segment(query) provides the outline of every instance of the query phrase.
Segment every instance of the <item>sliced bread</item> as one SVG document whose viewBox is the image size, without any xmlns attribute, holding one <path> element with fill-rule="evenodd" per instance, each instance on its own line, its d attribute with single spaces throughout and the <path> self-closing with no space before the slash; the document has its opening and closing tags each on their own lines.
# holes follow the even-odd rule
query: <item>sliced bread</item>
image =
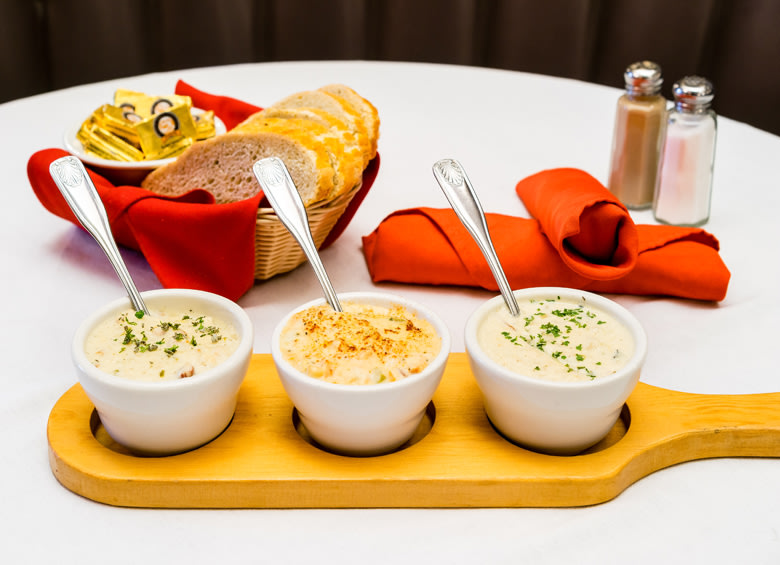
<svg viewBox="0 0 780 565">
<path fill-rule="evenodd" d="M 251 116 L 226 134 L 194 144 L 173 162 L 154 171 L 141 183 L 144 188 L 161 194 L 178 195 L 198 187 L 213 193 L 218 204 L 249 198 L 261 189 L 252 172 L 253 163 L 265 157 L 277 156 L 285 162 L 305 204 L 332 199 L 351 190 L 361 182 L 363 171 L 375 154 L 379 123 L 375 108 L 353 90 L 343 85 L 333 84 L 321 89 L 294 94 Z"/>
<path fill-rule="evenodd" d="M 357 160 L 354 156 L 345 154 L 345 149 L 339 135 L 330 128 L 308 119 L 268 117 L 264 111 L 255 115 L 235 128 L 232 132 L 274 131 L 293 138 L 315 151 L 327 153 L 334 171 L 333 190 L 322 198 L 331 199 L 338 195 L 346 192 L 357 183 L 362 175 L 362 160 Z"/>
<path fill-rule="evenodd" d="M 364 169 L 372 157 L 371 140 L 366 125 L 358 112 L 344 99 L 320 90 L 297 93 L 287 97 L 272 105 L 271 109 L 298 108 L 314 108 L 322 110 L 332 115 L 346 124 L 347 128 L 354 132 L 363 157 L 363 165 Z"/>
<path fill-rule="evenodd" d="M 354 89 L 342 84 L 330 84 L 318 89 L 338 97 L 351 105 L 353 109 L 357 111 L 364 123 L 368 132 L 371 145 L 371 159 L 375 156 L 378 144 L 380 120 L 377 109 L 369 101 L 358 94 Z"/>
<path fill-rule="evenodd" d="M 218 203 L 234 202 L 254 196 L 261 189 L 252 171 L 253 163 L 263 158 L 275 156 L 283 160 L 305 204 L 317 201 L 333 191 L 334 171 L 327 154 L 312 149 L 294 137 L 271 131 L 231 132 L 194 144 L 173 162 L 150 173 L 142 183 L 142 187 L 154 192 L 167 195 L 180 195 L 193 189 L 200 188 L 211 191 Z"/>
<path fill-rule="evenodd" d="M 333 192 L 328 198 L 333 198 L 350 190 L 362 180 L 364 157 L 355 132 L 348 128 L 344 122 L 326 111 L 316 108 L 281 108 L 271 107 L 255 115 L 239 127 L 246 127 L 252 125 L 256 127 L 261 123 L 273 122 L 272 129 L 285 128 L 284 124 L 276 121 L 280 119 L 286 120 L 320 140 L 328 145 L 333 156 L 337 157 L 338 163 L 333 166 L 342 178 L 337 182 Z"/>
</svg>

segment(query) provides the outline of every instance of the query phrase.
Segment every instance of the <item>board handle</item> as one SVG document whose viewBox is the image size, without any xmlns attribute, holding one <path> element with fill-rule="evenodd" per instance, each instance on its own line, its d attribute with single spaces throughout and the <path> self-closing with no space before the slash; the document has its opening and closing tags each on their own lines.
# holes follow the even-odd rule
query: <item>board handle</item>
<svg viewBox="0 0 780 565">
<path fill-rule="evenodd" d="M 718 457 L 780 457 L 780 393 L 772 393 L 737 395 L 713 395 L 677 392 L 641 383 L 627 403 L 630 421 L 624 440 L 630 445 L 634 462 L 652 457 L 654 467 L 659 468 L 690 460 Z"/>
</svg>

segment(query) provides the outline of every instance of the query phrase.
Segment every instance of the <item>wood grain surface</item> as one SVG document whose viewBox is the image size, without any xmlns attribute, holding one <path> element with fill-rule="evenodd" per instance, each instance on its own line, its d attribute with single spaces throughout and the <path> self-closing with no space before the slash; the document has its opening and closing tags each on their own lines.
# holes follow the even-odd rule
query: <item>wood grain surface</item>
<svg viewBox="0 0 780 565">
<path fill-rule="evenodd" d="M 101 425 L 94 408 L 78 384 L 63 394 L 52 410 L 48 424 L 49 459 L 53 473 L 63 486 L 85 497 L 111 505 L 137 507 L 212 508 L 475 507 L 556 507 L 594 505 L 614 498 L 634 482 L 655 471 L 682 462 L 715 457 L 780 457 L 780 393 L 745 395 L 704 395 L 674 392 L 640 383 L 626 404 L 621 418 L 605 440 L 580 455 L 561 457 L 532 452 L 506 441 L 491 425 L 483 409 L 481 395 L 464 353 L 454 353 L 419 431 L 408 444 L 392 454 L 358 459 L 329 453 L 313 444 L 302 429 L 268 354 L 255 354 L 241 389 L 233 422 L 219 437 L 194 451 L 167 457 L 137 457 L 112 441 Z"/>
</svg>

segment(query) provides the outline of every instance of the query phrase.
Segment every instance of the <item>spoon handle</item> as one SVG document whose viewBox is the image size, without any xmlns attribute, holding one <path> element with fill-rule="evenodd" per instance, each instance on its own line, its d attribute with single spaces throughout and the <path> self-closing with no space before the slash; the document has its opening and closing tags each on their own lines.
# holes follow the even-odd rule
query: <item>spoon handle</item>
<svg viewBox="0 0 780 565">
<path fill-rule="evenodd" d="M 312 238 L 305 207 L 286 166 L 282 160 L 276 157 L 269 157 L 256 162 L 253 167 L 253 171 L 275 213 L 299 244 L 315 272 L 325 294 L 326 300 L 335 311 L 342 312 L 342 308 L 319 256 L 316 246 Z"/>
<path fill-rule="evenodd" d="M 480 248 L 495 278 L 505 302 L 513 316 L 518 316 L 520 312 L 517 302 L 503 270 L 491 240 L 484 212 L 469 179 L 460 163 L 453 159 L 443 159 L 436 162 L 433 166 L 433 173 L 454 211 Z"/>
<path fill-rule="evenodd" d="M 108 258 L 118 276 L 125 287 L 134 309 L 149 314 L 148 310 L 130 275 L 117 247 L 111 231 L 105 208 L 89 176 L 80 160 L 72 156 L 67 156 L 58 159 L 50 164 L 50 174 L 66 201 L 83 227 L 91 234 Z"/>
</svg>

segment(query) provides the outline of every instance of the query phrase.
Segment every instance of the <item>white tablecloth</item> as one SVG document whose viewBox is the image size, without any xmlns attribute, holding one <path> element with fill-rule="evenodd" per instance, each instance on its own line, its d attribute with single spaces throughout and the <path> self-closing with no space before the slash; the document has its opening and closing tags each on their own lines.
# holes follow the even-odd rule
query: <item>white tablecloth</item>
<svg viewBox="0 0 780 565">
<path fill-rule="evenodd" d="M 70 335 L 84 314 L 124 293 L 109 264 L 88 235 L 42 208 L 25 177 L 27 159 L 37 149 L 62 146 L 62 132 L 111 97 L 117 86 L 157 93 L 172 92 L 178 77 L 201 89 L 266 105 L 294 92 L 338 81 L 350 85 L 377 105 L 382 121 L 379 149 L 382 161 L 378 179 L 343 237 L 322 256 L 337 291 L 375 289 L 365 266 L 360 241 L 394 210 L 419 206 L 446 207 L 446 202 L 431 173 L 431 165 L 443 156 L 460 159 L 477 189 L 485 211 L 527 216 L 513 186 L 524 176 L 555 166 L 580 167 L 605 183 L 618 90 L 576 81 L 494 70 L 421 64 L 352 62 L 302 63 L 244 65 L 156 74 L 72 88 L 0 105 L 0 123 L 3 129 L 1 231 L 3 255 L 0 393 L 0 422 L 5 444 L 0 461 L 0 562 L 127 563 L 271 562 L 612 563 L 704 562 L 780 563 L 780 461 L 771 459 L 725 459 L 691 462 L 664 469 L 638 481 L 613 500 L 597 506 L 571 509 L 279 510 L 156 510 L 117 508 L 90 501 L 63 488 L 52 475 L 47 457 L 46 422 L 53 404 L 76 380 L 69 357 Z M 648 332 L 650 350 L 642 381 L 665 388 L 704 393 L 736 394 L 780 391 L 777 361 L 780 273 L 775 243 L 780 241 L 780 197 L 776 172 L 780 148 L 778 137 L 727 119 L 720 119 L 711 221 L 704 227 L 718 237 L 732 278 L 727 298 L 720 305 L 675 299 L 612 296 L 638 316 Z M 256 326 L 255 353 L 268 352 L 272 328 L 281 315 L 300 302 L 320 296 L 320 289 L 308 265 L 255 287 L 239 301 Z M 491 293 L 473 289 L 420 287 L 390 284 L 381 287 L 427 304 L 443 316 L 453 335 L 453 351 L 463 351 L 462 329 L 468 314 Z M 160 283 L 139 253 L 122 251 L 141 290 L 158 288 Z M 638 223 L 654 222 L 650 211 L 633 214 Z"/>
</svg>

